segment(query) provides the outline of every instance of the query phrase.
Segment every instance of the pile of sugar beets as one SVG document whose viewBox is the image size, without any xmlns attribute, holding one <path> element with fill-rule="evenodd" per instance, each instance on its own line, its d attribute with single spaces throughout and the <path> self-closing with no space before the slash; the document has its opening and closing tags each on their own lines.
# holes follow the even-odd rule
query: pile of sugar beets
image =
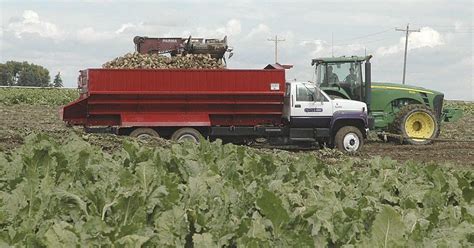
<svg viewBox="0 0 474 248">
<path fill-rule="evenodd" d="M 142 54 L 136 52 L 123 55 L 125 56 L 118 57 L 104 64 L 101 67 L 111 69 L 218 69 L 226 67 L 222 62 L 213 58 L 208 54 L 195 54 L 179 55 L 171 57 L 157 54 Z"/>
</svg>

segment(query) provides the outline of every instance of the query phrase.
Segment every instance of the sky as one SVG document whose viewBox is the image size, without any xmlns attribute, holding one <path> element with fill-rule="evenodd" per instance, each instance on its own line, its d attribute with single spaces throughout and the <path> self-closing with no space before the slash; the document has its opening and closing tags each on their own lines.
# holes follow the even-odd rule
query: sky
<svg viewBox="0 0 474 248">
<path fill-rule="evenodd" d="M 286 41 L 278 42 L 279 63 L 295 65 L 292 69 L 287 71 L 287 79 L 305 81 L 314 79 L 314 70 L 311 66 L 311 58 L 334 56 L 372 55 L 372 81 L 401 83 L 402 79 L 405 33 L 394 30 L 410 24 L 410 29 L 421 30 L 409 34 L 406 83 L 443 92 L 446 99 L 474 101 L 473 32 L 473 1 L 427 1 L 423 0 L 371 1 L 254 1 L 250 0 L 232 1 L 120 1 L 116 0 L 56 1 L 10 1 L 0 0 L 1 27 L 0 32 L 0 64 L 9 61 L 26 61 L 44 66 L 50 71 L 52 79 L 59 71 L 66 87 L 76 87 L 78 71 L 87 68 L 98 68 L 104 63 L 135 49 L 133 41 L 133 36 L 166 37 L 187 37 L 222 38 L 227 35 L 229 44 L 234 50 L 234 56 L 228 60 L 228 68 L 240 68 L 259 69 L 270 63 L 274 63 L 274 43 L 267 40 L 276 36 Z"/>
</svg>

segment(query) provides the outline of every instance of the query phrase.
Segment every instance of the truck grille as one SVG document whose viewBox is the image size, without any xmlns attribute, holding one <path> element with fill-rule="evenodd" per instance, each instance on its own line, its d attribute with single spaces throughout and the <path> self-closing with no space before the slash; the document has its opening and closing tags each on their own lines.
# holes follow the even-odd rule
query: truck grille
<svg viewBox="0 0 474 248">
<path fill-rule="evenodd" d="M 444 95 L 440 94 L 442 95 L 437 95 L 434 97 L 433 104 L 433 109 L 438 120 L 442 119 L 441 118 L 443 103 L 443 101 Z"/>
</svg>

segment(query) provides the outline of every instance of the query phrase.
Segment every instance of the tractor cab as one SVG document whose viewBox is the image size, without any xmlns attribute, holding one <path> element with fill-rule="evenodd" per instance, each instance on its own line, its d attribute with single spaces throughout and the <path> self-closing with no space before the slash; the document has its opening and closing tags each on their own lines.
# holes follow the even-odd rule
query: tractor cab
<svg viewBox="0 0 474 248">
<path fill-rule="evenodd" d="M 320 87 L 323 90 L 332 98 L 343 98 L 361 101 L 369 103 L 370 91 L 370 62 L 371 56 L 361 57 L 354 56 L 350 57 L 324 58 L 313 59 L 312 65 L 315 66 L 316 82 Z M 365 76 L 364 73 L 363 67 L 365 70 Z"/>
</svg>

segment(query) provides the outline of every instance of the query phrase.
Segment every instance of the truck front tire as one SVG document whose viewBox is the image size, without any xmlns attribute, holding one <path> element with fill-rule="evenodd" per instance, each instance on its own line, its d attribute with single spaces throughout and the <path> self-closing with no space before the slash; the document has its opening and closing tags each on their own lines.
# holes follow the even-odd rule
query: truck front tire
<svg viewBox="0 0 474 248">
<path fill-rule="evenodd" d="M 364 139 L 363 141 L 363 136 L 361 132 L 357 127 L 351 126 L 347 126 L 340 128 L 337 132 L 334 139 L 334 143 L 337 148 L 342 151 L 351 153 L 359 151 L 363 147 Z"/>
<path fill-rule="evenodd" d="M 180 142 L 187 140 L 189 140 L 195 143 L 199 143 L 200 138 L 201 140 L 202 135 L 200 132 L 193 128 L 181 128 L 174 132 L 172 136 L 171 135 L 171 140 L 175 141 Z"/>
</svg>

